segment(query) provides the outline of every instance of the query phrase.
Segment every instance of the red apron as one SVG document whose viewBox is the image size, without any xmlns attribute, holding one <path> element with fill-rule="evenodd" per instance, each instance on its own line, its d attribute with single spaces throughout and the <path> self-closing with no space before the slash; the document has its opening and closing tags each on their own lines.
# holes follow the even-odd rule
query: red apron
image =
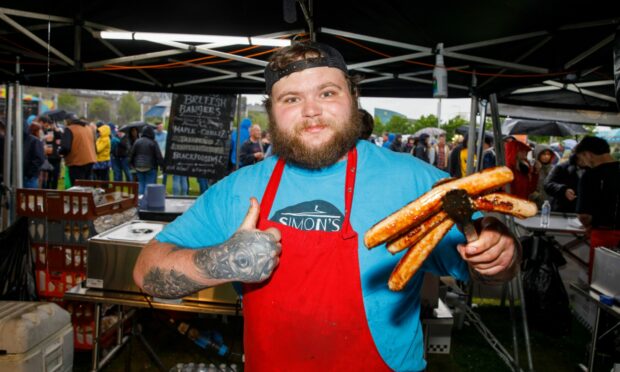
<svg viewBox="0 0 620 372">
<path fill-rule="evenodd" d="M 284 162 L 279 160 L 273 172 L 261 202 L 259 228 L 277 227 L 282 235 L 282 251 L 279 264 L 269 281 L 257 284 L 244 285 L 244 335 L 245 369 L 249 371 L 284 371 L 365 370 L 380 371 L 389 369 L 378 353 L 371 336 L 366 319 L 362 295 L 358 257 L 358 238 L 350 223 L 350 214 L 354 190 L 357 153 L 354 148 L 348 155 L 345 189 L 345 216 L 342 228 L 340 232 L 302 231 L 268 220 L 284 168 Z"/>
</svg>

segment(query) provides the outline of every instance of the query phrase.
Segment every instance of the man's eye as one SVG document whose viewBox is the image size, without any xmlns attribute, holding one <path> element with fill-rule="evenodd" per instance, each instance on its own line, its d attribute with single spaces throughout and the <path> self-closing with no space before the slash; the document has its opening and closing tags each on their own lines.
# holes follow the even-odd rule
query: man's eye
<svg viewBox="0 0 620 372">
<path fill-rule="evenodd" d="M 335 95 L 335 92 L 331 91 L 326 91 L 321 94 L 324 97 L 331 97 Z"/>
<path fill-rule="evenodd" d="M 283 100 L 284 103 L 294 103 L 298 101 L 299 100 L 295 97 L 288 97 Z"/>
</svg>

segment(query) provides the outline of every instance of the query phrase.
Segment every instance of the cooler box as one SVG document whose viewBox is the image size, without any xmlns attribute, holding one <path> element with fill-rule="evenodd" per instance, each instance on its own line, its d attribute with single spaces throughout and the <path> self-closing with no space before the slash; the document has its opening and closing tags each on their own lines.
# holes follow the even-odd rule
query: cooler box
<svg viewBox="0 0 620 372">
<path fill-rule="evenodd" d="M 21 372 L 37 372 L 41 371 L 50 372 L 71 371 L 73 367 L 73 330 L 69 313 L 54 303 L 34 302 L 0 301 L 0 371 Z"/>
</svg>

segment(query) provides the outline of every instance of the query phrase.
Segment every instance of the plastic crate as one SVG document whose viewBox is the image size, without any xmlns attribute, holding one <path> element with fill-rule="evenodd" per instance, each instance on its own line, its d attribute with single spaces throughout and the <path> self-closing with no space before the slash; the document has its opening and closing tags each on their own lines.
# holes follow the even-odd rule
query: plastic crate
<svg viewBox="0 0 620 372">
<path fill-rule="evenodd" d="M 86 274 L 87 262 L 87 246 L 85 245 L 49 244 L 47 248 L 47 268 L 51 271 L 67 271 L 82 274 Z"/>
<path fill-rule="evenodd" d="M 36 243 L 31 243 L 31 247 L 34 259 L 35 265 L 35 269 L 43 270 L 47 270 L 47 244 L 43 243 L 39 243 L 35 242 Z"/>
<path fill-rule="evenodd" d="M 48 244 L 87 244 L 89 238 L 96 235 L 93 222 L 92 220 L 55 220 L 49 219 L 46 224 L 48 233 L 47 234 L 47 240 Z"/>
<path fill-rule="evenodd" d="M 47 220 L 44 218 L 29 218 L 28 223 L 28 234 L 31 242 L 47 242 Z"/>
<path fill-rule="evenodd" d="M 88 192 L 35 189 L 18 189 L 16 195 L 16 215 L 38 218 L 46 218 L 50 220 L 93 220 L 100 216 L 117 213 L 138 205 L 138 184 L 133 182 L 94 181 L 78 180 L 75 186 L 86 186 L 102 188 L 105 192 L 104 199 L 107 200 L 100 204 L 96 204 L 92 193 Z"/>
<path fill-rule="evenodd" d="M 65 292 L 85 279 L 86 275 L 82 273 L 63 271 L 55 271 L 47 269 L 45 270 L 35 270 L 37 292 L 40 297 L 49 299 L 52 298 L 62 298 Z"/>
</svg>

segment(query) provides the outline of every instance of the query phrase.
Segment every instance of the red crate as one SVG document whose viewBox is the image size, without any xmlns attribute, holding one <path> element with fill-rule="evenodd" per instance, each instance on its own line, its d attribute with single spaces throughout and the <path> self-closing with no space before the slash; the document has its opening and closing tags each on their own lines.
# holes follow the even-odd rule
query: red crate
<svg viewBox="0 0 620 372">
<path fill-rule="evenodd" d="M 62 298 L 65 292 L 85 279 L 86 275 L 82 273 L 63 271 L 55 271 L 47 269 L 45 270 L 35 270 L 37 292 L 40 297 L 47 298 L 51 297 L 56 298 Z"/>
<path fill-rule="evenodd" d="M 87 247 L 83 245 L 53 244 L 49 244 L 47 250 L 47 266 L 50 271 L 66 271 L 84 274 L 86 273 L 87 263 Z"/>
<path fill-rule="evenodd" d="M 75 186 L 89 186 L 103 188 L 110 200 L 96 206 L 92 193 L 88 192 L 66 191 L 35 189 L 18 189 L 16 195 L 16 215 L 38 218 L 46 218 L 54 220 L 94 220 L 99 216 L 121 212 L 138 205 L 138 184 L 133 182 L 92 181 L 78 180 Z M 113 198 L 111 193 L 118 193 L 120 199 Z"/>
<path fill-rule="evenodd" d="M 42 270 L 47 270 L 47 244 L 43 243 L 31 243 L 31 247 L 35 264 L 35 269 Z"/>
</svg>

